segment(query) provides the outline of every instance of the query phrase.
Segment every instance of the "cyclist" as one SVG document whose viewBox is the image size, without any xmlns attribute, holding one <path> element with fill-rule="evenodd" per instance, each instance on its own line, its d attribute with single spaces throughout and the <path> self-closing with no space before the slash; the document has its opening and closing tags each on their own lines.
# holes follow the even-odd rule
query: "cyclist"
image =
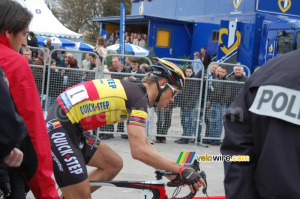
<svg viewBox="0 0 300 199">
<path fill-rule="evenodd" d="M 176 173 L 189 185 L 191 190 L 198 190 L 201 185 L 206 186 L 204 181 L 196 171 L 175 162 L 162 156 L 152 147 L 147 138 L 145 130 L 145 123 L 147 115 L 147 107 L 156 107 L 160 109 L 164 108 L 169 102 L 173 102 L 176 95 L 184 87 L 185 79 L 183 72 L 177 66 L 170 62 L 157 58 L 157 63 L 152 66 L 153 71 L 143 79 L 141 84 L 134 84 L 126 81 L 114 79 L 98 79 L 81 83 L 73 87 L 69 88 L 58 97 L 56 103 L 50 107 L 46 120 L 52 151 L 55 178 L 63 193 L 66 198 L 91 198 L 90 193 L 100 187 L 92 187 L 89 190 L 89 180 L 110 180 L 114 178 L 122 168 L 122 160 L 119 155 L 98 139 L 84 132 L 108 124 L 119 123 L 128 119 L 127 131 L 132 157 L 141 161 L 148 165 L 158 169 L 167 170 Z M 87 172 L 86 165 L 98 168 L 88 176 Z"/>
</svg>

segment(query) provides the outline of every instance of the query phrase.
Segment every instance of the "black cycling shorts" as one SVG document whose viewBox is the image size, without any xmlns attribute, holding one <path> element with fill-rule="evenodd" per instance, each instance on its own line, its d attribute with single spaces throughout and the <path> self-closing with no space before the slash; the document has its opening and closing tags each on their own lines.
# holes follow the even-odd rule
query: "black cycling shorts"
<svg viewBox="0 0 300 199">
<path fill-rule="evenodd" d="M 54 103 L 50 108 L 47 115 L 46 120 L 47 128 L 50 139 L 52 154 L 54 171 L 54 175 L 57 183 L 61 188 L 67 186 L 75 184 L 82 182 L 87 179 L 88 175 L 87 171 L 86 166 L 96 151 L 100 144 L 100 140 L 86 132 L 85 132 L 78 126 L 72 124 L 67 117 L 58 103 Z"/>
</svg>

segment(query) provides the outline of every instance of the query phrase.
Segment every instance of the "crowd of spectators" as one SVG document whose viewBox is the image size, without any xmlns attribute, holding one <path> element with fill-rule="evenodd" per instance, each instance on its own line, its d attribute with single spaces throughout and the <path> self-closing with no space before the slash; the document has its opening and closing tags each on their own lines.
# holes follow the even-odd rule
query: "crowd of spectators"
<svg viewBox="0 0 300 199">
<path fill-rule="evenodd" d="M 148 36 L 147 34 L 137 33 L 132 32 L 129 36 L 129 33 L 127 32 L 125 32 L 124 37 L 125 44 L 126 43 L 132 44 L 143 47 L 147 47 L 148 41 Z M 119 33 L 112 32 L 109 36 L 107 41 L 107 45 L 109 46 L 115 44 L 119 44 L 120 40 L 119 42 L 120 37 Z"/>
</svg>

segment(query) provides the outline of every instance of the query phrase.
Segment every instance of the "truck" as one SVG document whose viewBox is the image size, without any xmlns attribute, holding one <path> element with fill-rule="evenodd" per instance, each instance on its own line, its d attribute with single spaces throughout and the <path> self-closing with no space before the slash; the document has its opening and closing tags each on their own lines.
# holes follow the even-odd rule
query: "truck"
<svg viewBox="0 0 300 199">
<path fill-rule="evenodd" d="M 300 0 L 192 0 L 133 0 L 131 7 L 131 15 L 126 16 L 126 31 L 143 33 L 148 35 L 147 46 L 153 49 L 155 56 L 159 57 L 182 58 L 186 58 L 193 59 L 194 52 L 200 52 L 201 47 L 205 47 L 208 53 L 213 55 L 213 60 L 220 62 L 239 63 L 248 67 L 252 73 L 256 67 L 262 65 L 268 60 L 294 50 L 300 48 Z M 101 22 L 100 31 L 113 32 L 118 31 L 119 25 L 119 15 L 114 17 L 96 18 L 92 20 Z"/>
</svg>

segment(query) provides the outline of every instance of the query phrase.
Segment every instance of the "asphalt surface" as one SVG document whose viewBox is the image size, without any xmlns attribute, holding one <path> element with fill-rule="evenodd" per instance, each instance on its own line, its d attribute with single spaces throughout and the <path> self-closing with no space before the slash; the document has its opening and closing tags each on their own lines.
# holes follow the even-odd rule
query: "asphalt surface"
<svg viewBox="0 0 300 199">
<path fill-rule="evenodd" d="M 124 139 L 121 139 L 120 135 L 116 135 L 114 139 L 104 140 L 105 143 L 119 154 L 123 158 L 123 162 L 124 166 L 120 173 L 114 180 L 120 180 L 151 181 L 155 181 L 154 169 L 136 160 L 132 159 L 129 146 L 128 141 Z M 210 155 L 219 155 L 220 146 L 210 146 L 207 148 L 202 147 L 192 144 L 178 144 L 174 143 L 175 138 L 167 138 L 167 143 L 154 143 L 154 147 L 164 156 L 176 161 L 179 156 L 180 152 L 196 152 L 196 155 L 205 155 L 206 153 Z M 208 192 L 209 196 L 224 196 L 223 180 L 224 176 L 223 163 L 221 162 L 200 162 L 200 168 L 206 172 L 208 184 Z M 92 198 L 119 199 L 128 199 L 141 198 L 140 191 L 132 189 L 111 187 L 103 187 L 92 194 Z M 189 191 L 188 187 L 183 187 L 179 195 L 177 196 L 182 196 L 187 195 Z M 170 199 L 175 189 L 175 188 L 167 188 L 167 192 Z M 196 196 L 198 197 L 202 197 L 205 195 L 201 193 L 203 192 L 198 192 Z M 32 199 L 34 198 L 31 192 L 26 198 Z M 88 169 L 89 171 L 94 170 L 90 166 Z M 155 138 L 151 139 L 154 140 Z"/>
</svg>

